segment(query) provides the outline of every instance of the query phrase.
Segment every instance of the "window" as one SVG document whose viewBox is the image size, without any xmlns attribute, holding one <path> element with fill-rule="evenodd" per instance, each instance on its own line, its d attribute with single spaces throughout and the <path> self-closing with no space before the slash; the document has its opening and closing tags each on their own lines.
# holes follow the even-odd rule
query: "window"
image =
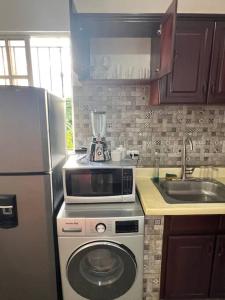
<svg viewBox="0 0 225 300">
<path fill-rule="evenodd" d="M 20 37 L 18 38 L 0 38 L 0 85 L 22 85 L 27 86 L 33 84 L 32 76 L 32 72 L 30 51 L 29 38 L 25 37 Z"/>
<path fill-rule="evenodd" d="M 0 37 L 0 85 L 9 85 L 32 86 L 45 88 L 52 93 L 58 96 L 66 99 L 66 132 L 67 150 L 73 150 L 73 122 L 72 99 L 71 74 L 70 42 L 68 37 L 34 37 L 20 36 L 15 38 L 10 36 L 11 37 Z"/>
<path fill-rule="evenodd" d="M 70 45 L 69 38 L 63 37 L 58 38 L 52 37 L 31 37 L 30 42 L 32 62 L 33 72 L 33 76 L 34 86 L 38 87 L 42 87 L 47 89 L 57 95 L 66 98 L 71 97 L 71 74 Z"/>
<path fill-rule="evenodd" d="M 67 149 L 72 151 L 73 147 L 73 122 L 72 99 L 71 74 L 71 63 L 70 42 L 68 37 L 31 37 L 30 42 L 32 63 L 33 73 L 33 80 L 34 86 L 38 87 L 42 87 L 57 95 L 66 99 L 66 135 Z"/>
</svg>

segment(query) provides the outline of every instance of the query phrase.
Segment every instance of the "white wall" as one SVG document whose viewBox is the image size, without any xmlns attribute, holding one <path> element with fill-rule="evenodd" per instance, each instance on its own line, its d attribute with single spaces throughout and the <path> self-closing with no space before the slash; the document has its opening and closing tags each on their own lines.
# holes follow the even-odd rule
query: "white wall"
<svg viewBox="0 0 225 300">
<path fill-rule="evenodd" d="M 0 31 L 6 32 L 7 31 L 69 31 L 69 0 L 0 0 Z"/>
<path fill-rule="evenodd" d="M 87 12 L 102 13 L 100 12 L 113 13 L 160 13 L 165 12 L 166 9 L 173 0 L 73 0 L 76 5 L 78 12 Z M 212 13 L 225 14 L 225 0 L 178 0 L 178 13 Z"/>
<path fill-rule="evenodd" d="M 9 31 L 69 31 L 69 0 L 0 0 L 0 31 L 4 32 Z M 172 0 L 74 0 L 74 1 L 79 12 L 107 12 L 111 13 L 115 12 L 124 13 L 159 13 L 164 12 Z M 221 13 L 225 14 L 225 0 L 178 0 L 178 12 L 185 13 Z"/>
</svg>

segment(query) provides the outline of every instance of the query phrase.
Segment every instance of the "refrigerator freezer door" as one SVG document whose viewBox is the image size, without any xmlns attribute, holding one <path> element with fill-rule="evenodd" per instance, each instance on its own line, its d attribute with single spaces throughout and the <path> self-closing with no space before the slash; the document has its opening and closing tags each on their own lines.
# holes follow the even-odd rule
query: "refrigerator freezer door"
<svg viewBox="0 0 225 300">
<path fill-rule="evenodd" d="M 12 173 L 35 172 L 47 172 L 51 169 L 49 141 L 47 115 L 47 94 L 45 90 L 31 87 L 2 86 L 0 89 L 0 167 L 0 173 Z"/>
<path fill-rule="evenodd" d="M 55 268 L 52 221 L 52 210 L 50 182 L 50 175 L 42 176 L 0 176 L 0 194 L 9 195 L 15 195 L 17 204 L 18 226 L 11 228 L 0 228 L 0 299 L 9 300 L 16 300 L 20 299 L 27 300 L 56 300 L 57 296 Z"/>
</svg>

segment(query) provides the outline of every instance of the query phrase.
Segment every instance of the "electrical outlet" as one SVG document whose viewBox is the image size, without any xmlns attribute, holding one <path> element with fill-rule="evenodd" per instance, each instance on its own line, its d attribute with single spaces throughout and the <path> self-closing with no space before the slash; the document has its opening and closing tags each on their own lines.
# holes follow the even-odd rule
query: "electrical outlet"
<svg viewBox="0 0 225 300">
<path fill-rule="evenodd" d="M 127 150 L 127 155 L 131 155 L 129 154 L 134 155 L 140 156 L 139 155 L 139 150 Z"/>
<path fill-rule="evenodd" d="M 132 159 L 140 157 L 139 156 L 139 150 L 128 150 L 127 153 L 127 155 L 131 157 Z"/>
</svg>

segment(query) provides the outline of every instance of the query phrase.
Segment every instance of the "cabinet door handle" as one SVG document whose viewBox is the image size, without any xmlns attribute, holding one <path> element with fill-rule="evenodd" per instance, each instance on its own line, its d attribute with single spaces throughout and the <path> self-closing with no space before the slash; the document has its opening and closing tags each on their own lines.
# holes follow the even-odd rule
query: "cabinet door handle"
<svg viewBox="0 0 225 300">
<path fill-rule="evenodd" d="M 162 30 L 160 25 L 160 29 L 157 30 L 157 36 L 160 37 L 162 33 Z"/>
<path fill-rule="evenodd" d="M 202 92 L 204 96 L 206 93 L 206 84 L 204 83 L 202 87 Z"/>
<path fill-rule="evenodd" d="M 176 50 L 174 56 L 174 61 L 177 60 L 178 56 L 179 58 L 179 54 Z"/>
<path fill-rule="evenodd" d="M 224 250 L 222 245 L 220 244 L 218 248 L 218 255 L 220 258 L 223 254 Z"/>
<path fill-rule="evenodd" d="M 215 83 L 212 83 L 211 86 L 211 94 L 214 95 L 215 93 Z"/>
<path fill-rule="evenodd" d="M 208 254 L 210 257 L 213 253 L 213 246 L 211 242 L 208 247 Z"/>
<path fill-rule="evenodd" d="M 160 26 L 158 30 L 156 32 L 158 37 L 160 37 L 162 34 L 162 25 L 160 23 Z"/>
</svg>

